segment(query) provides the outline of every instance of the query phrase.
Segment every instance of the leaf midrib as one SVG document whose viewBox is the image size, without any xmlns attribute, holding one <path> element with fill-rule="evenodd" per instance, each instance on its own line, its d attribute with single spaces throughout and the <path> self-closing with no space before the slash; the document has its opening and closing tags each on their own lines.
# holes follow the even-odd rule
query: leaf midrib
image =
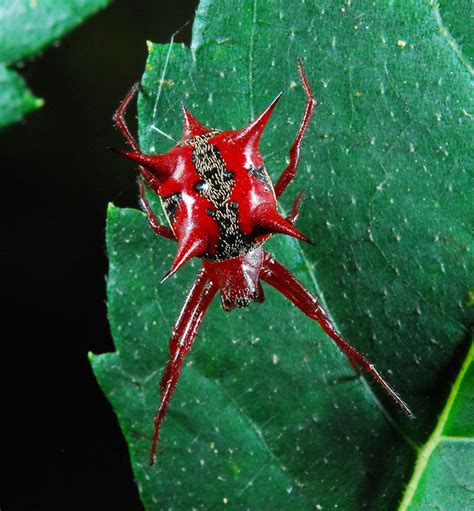
<svg viewBox="0 0 474 511">
<path fill-rule="evenodd" d="M 430 458 L 433 452 L 440 443 L 444 441 L 465 441 L 474 442 L 474 438 L 469 439 L 465 437 L 455 437 L 442 435 L 443 430 L 449 417 L 454 402 L 464 377 L 468 369 L 474 358 L 474 344 L 472 344 L 468 354 L 455 382 L 436 427 L 431 436 L 425 445 L 419 452 L 418 458 L 416 462 L 413 474 L 408 484 L 404 495 L 399 507 L 398 511 L 407 511 L 412 501 Z"/>
<path fill-rule="evenodd" d="M 447 43 L 449 47 L 454 53 L 457 58 L 460 62 L 466 69 L 471 76 L 474 76 L 474 70 L 470 63 L 468 59 L 464 54 L 457 43 L 456 39 L 452 36 L 450 32 L 444 24 L 443 20 L 439 11 L 439 4 L 436 0 L 432 2 L 429 2 L 429 6 L 431 6 L 433 10 L 434 16 L 437 24 L 439 28 L 440 33 Z"/>
</svg>

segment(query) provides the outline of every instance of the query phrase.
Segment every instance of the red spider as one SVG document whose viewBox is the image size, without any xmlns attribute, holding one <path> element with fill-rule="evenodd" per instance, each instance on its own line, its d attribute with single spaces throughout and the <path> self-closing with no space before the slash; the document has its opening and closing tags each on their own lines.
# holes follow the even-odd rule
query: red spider
<svg viewBox="0 0 474 511">
<path fill-rule="evenodd" d="M 134 85 L 113 116 L 113 120 L 133 151 L 115 151 L 139 164 L 140 178 L 140 203 L 152 229 L 159 235 L 178 242 L 177 254 L 162 282 L 172 275 L 193 257 L 200 257 L 203 265 L 187 297 L 174 327 L 170 341 L 170 358 L 161 382 L 161 401 L 154 420 L 154 431 L 149 462 L 153 464 L 159 431 L 181 371 L 183 358 L 190 350 L 206 311 L 218 290 L 220 290 L 222 308 L 226 311 L 247 306 L 251 301 L 264 302 L 264 294 L 260 280 L 274 287 L 309 317 L 317 321 L 347 357 L 356 371 L 360 367 L 367 371 L 411 417 L 411 411 L 366 358 L 344 340 L 330 320 L 315 296 L 298 281 L 290 272 L 263 249 L 263 243 L 276 233 L 286 234 L 307 242 L 311 242 L 294 228 L 302 197 L 301 192 L 296 196 L 289 215 L 284 219 L 277 210 L 277 199 L 294 178 L 299 160 L 301 142 L 314 111 L 316 103 L 300 60 L 298 66 L 307 101 L 302 121 L 290 150 L 290 161 L 273 188 L 258 149 L 259 140 L 272 112 L 280 97 L 281 92 L 265 111 L 247 126 L 237 131 L 221 131 L 205 127 L 196 120 L 183 105 L 184 132 L 180 141 L 165 154 L 148 155 L 141 152 L 124 119 L 127 108 L 137 92 L 138 84 Z M 161 225 L 146 199 L 144 183 L 159 196 L 171 228 Z"/>
</svg>

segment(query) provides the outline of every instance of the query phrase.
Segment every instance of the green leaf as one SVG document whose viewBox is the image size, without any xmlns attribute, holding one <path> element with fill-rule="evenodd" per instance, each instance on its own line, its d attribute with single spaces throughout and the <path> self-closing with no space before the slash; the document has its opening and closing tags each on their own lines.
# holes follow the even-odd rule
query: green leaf
<svg viewBox="0 0 474 511">
<path fill-rule="evenodd" d="M 424 511 L 430 509 L 472 509 L 474 505 L 474 390 L 474 346 L 472 346 L 456 381 L 435 429 L 425 446 L 420 450 L 414 472 L 398 511 Z"/>
<path fill-rule="evenodd" d="M 472 313 L 468 295 L 472 285 L 472 177 L 472 112 L 471 71 L 441 26 L 438 7 L 421 2 L 369 2 L 238 0 L 216 2 L 202 1 L 195 19 L 192 46 L 151 44 L 139 102 L 139 136 L 144 153 L 165 152 L 181 134 L 180 100 L 206 125 L 222 129 L 239 128 L 264 109 L 280 90 L 285 91 L 261 143 L 261 151 L 274 181 L 283 169 L 304 108 L 304 95 L 297 75 L 296 56 L 302 58 L 320 104 L 302 150 L 302 161 L 295 181 L 281 199 L 282 209 L 287 211 L 297 190 L 307 190 L 298 228 L 317 242 L 314 248 L 282 236 L 273 238 L 265 247 L 317 294 L 347 340 L 367 354 L 413 409 L 418 418 L 410 422 L 377 387 L 358 377 L 322 330 L 271 289 L 266 289 L 266 303 L 227 314 L 214 302 L 189 355 L 162 430 L 156 467 L 147 467 L 154 409 L 158 402 L 158 383 L 168 356 L 167 341 L 175 320 L 200 263 L 195 260 L 162 286 L 158 283 L 172 261 L 176 245 L 153 235 L 142 213 L 132 210 L 109 209 L 107 242 L 110 261 L 108 285 L 110 321 L 117 353 L 91 357 L 96 376 L 116 411 L 129 445 L 134 471 L 146 510 L 171 509 L 290 509 L 397 509 L 418 453 L 417 444 L 427 440 L 451 383 L 446 369 L 457 365 L 456 353 L 466 337 Z"/>
<path fill-rule="evenodd" d="M 91 15 L 108 4 L 109 0 L 66 0 L 62 1 L 52 0 L 0 0 L 0 129 L 23 118 L 27 113 L 40 107 L 44 104 L 43 100 L 34 96 L 28 89 L 24 81 L 18 73 L 9 68 L 14 64 L 21 62 L 36 55 L 46 47 L 57 41 L 64 35 Z"/>
</svg>

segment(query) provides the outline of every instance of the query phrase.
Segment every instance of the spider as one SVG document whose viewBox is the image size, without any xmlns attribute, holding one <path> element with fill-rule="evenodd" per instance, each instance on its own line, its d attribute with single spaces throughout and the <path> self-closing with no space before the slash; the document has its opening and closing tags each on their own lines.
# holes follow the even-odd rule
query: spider
<svg viewBox="0 0 474 511">
<path fill-rule="evenodd" d="M 312 242 L 294 227 L 302 199 L 302 192 L 298 193 L 286 219 L 277 211 L 277 200 L 294 178 L 299 161 L 301 144 L 317 104 L 301 62 L 298 58 L 297 65 L 306 97 L 306 107 L 297 133 L 289 152 L 289 163 L 273 187 L 258 149 L 260 137 L 281 95 L 277 96 L 264 112 L 242 129 L 223 131 L 208 128 L 198 122 L 183 104 L 184 132 L 179 142 L 165 154 L 151 155 L 142 153 L 137 141 L 130 131 L 125 120 L 126 110 L 138 91 L 139 85 L 135 84 L 120 104 L 113 117 L 114 123 L 131 147 L 131 151 L 113 150 L 139 164 L 140 204 L 153 231 L 160 236 L 178 242 L 178 249 L 171 267 L 160 282 L 167 279 L 193 257 L 201 258 L 202 266 L 189 292 L 174 326 L 169 343 L 170 358 L 160 383 L 161 399 L 154 420 L 154 429 L 150 453 L 150 465 L 154 462 L 159 433 L 182 368 L 183 359 L 192 346 L 203 318 L 216 293 L 220 291 L 221 304 L 224 311 L 245 307 L 253 301 L 260 303 L 264 301 L 263 281 L 279 291 L 306 315 L 318 322 L 346 356 L 355 370 L 364 369 L 379 383 L 392 399 L 402 407 L 409 416 L 413 416 L 409 408 L 367 359 L 352 346 L 344 340 L 315 296 L 287 269 L 263 249 L 263 245 L 274 233 L 285 234 L 306 242 Z M 145 183 L 160 199 L 170 227 L 160 224 L 145 195 Z"/>
</svg>

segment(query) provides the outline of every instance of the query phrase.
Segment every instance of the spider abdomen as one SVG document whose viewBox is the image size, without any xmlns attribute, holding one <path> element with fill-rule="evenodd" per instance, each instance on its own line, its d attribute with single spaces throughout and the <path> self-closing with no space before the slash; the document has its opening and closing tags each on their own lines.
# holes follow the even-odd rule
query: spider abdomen
<svg viewBox="0 0 474 511">
<path fill-rule="evenodd" d="M 232 135 L 237 132 L 220 132 L 214 130 L 180 141 L 173 150 L 174 154 L 175 168 L 161 185 L 158 191 L 161 197 L 164 211 L 178 239 L 188 236 L 190 228 L 201 231 L 201 236 L 204 227 L 207 244 L 206 249 L 198 256 L 211 261 L 222 261 L 241 256 L 253 250 L 263 242 L 261 230 L 255 220 L 255 210 L 263 206 L 276 212 L 276 201 L 272 185 L 258 153 L 246 155 L 235 146 Z"/>
<path fill-rule="evenodd" d="M 279 97 L 279 95 L 262 114 L 241 130 L 218 131 L 202 126 L 184 107 L 184 132 L 180 141 L 166 153 L 158 155 L 147 155 L 137 151 L 121 153 L 138 162 L 142 167 L 145 179 L 152 190 L 161 198 L 164 211 L 178 244 L 178 251 L 166 279 L 193 257 L 215 262 L 222 262 L 244 256 L 255 250 L 274 233 L 281 233 L 307 240 L 284 218 L 278 213 L 275 191 L 265 168 L 258 146 L 260 138 Z"/>
<path fill-rule="evenodd" d="M 200 180 L 195 187 L 196 193 L 205 197 L 213 205 L 205 211 L 216 223 L 219 233 L 216 245 L 206 252 L 202 257 L 212 261 L 222 261 L 246 254 L 256 246 L 255 237 L 242 231 L 239 218 L 240 210 L 238 201 L 234 198 L 235 190 L 239 188 L 239 182 L 238 173 L 224 159 L 217 146 L 202 137 L 196 136 L 193 141 L 192 161 Z"/>
</svg>

